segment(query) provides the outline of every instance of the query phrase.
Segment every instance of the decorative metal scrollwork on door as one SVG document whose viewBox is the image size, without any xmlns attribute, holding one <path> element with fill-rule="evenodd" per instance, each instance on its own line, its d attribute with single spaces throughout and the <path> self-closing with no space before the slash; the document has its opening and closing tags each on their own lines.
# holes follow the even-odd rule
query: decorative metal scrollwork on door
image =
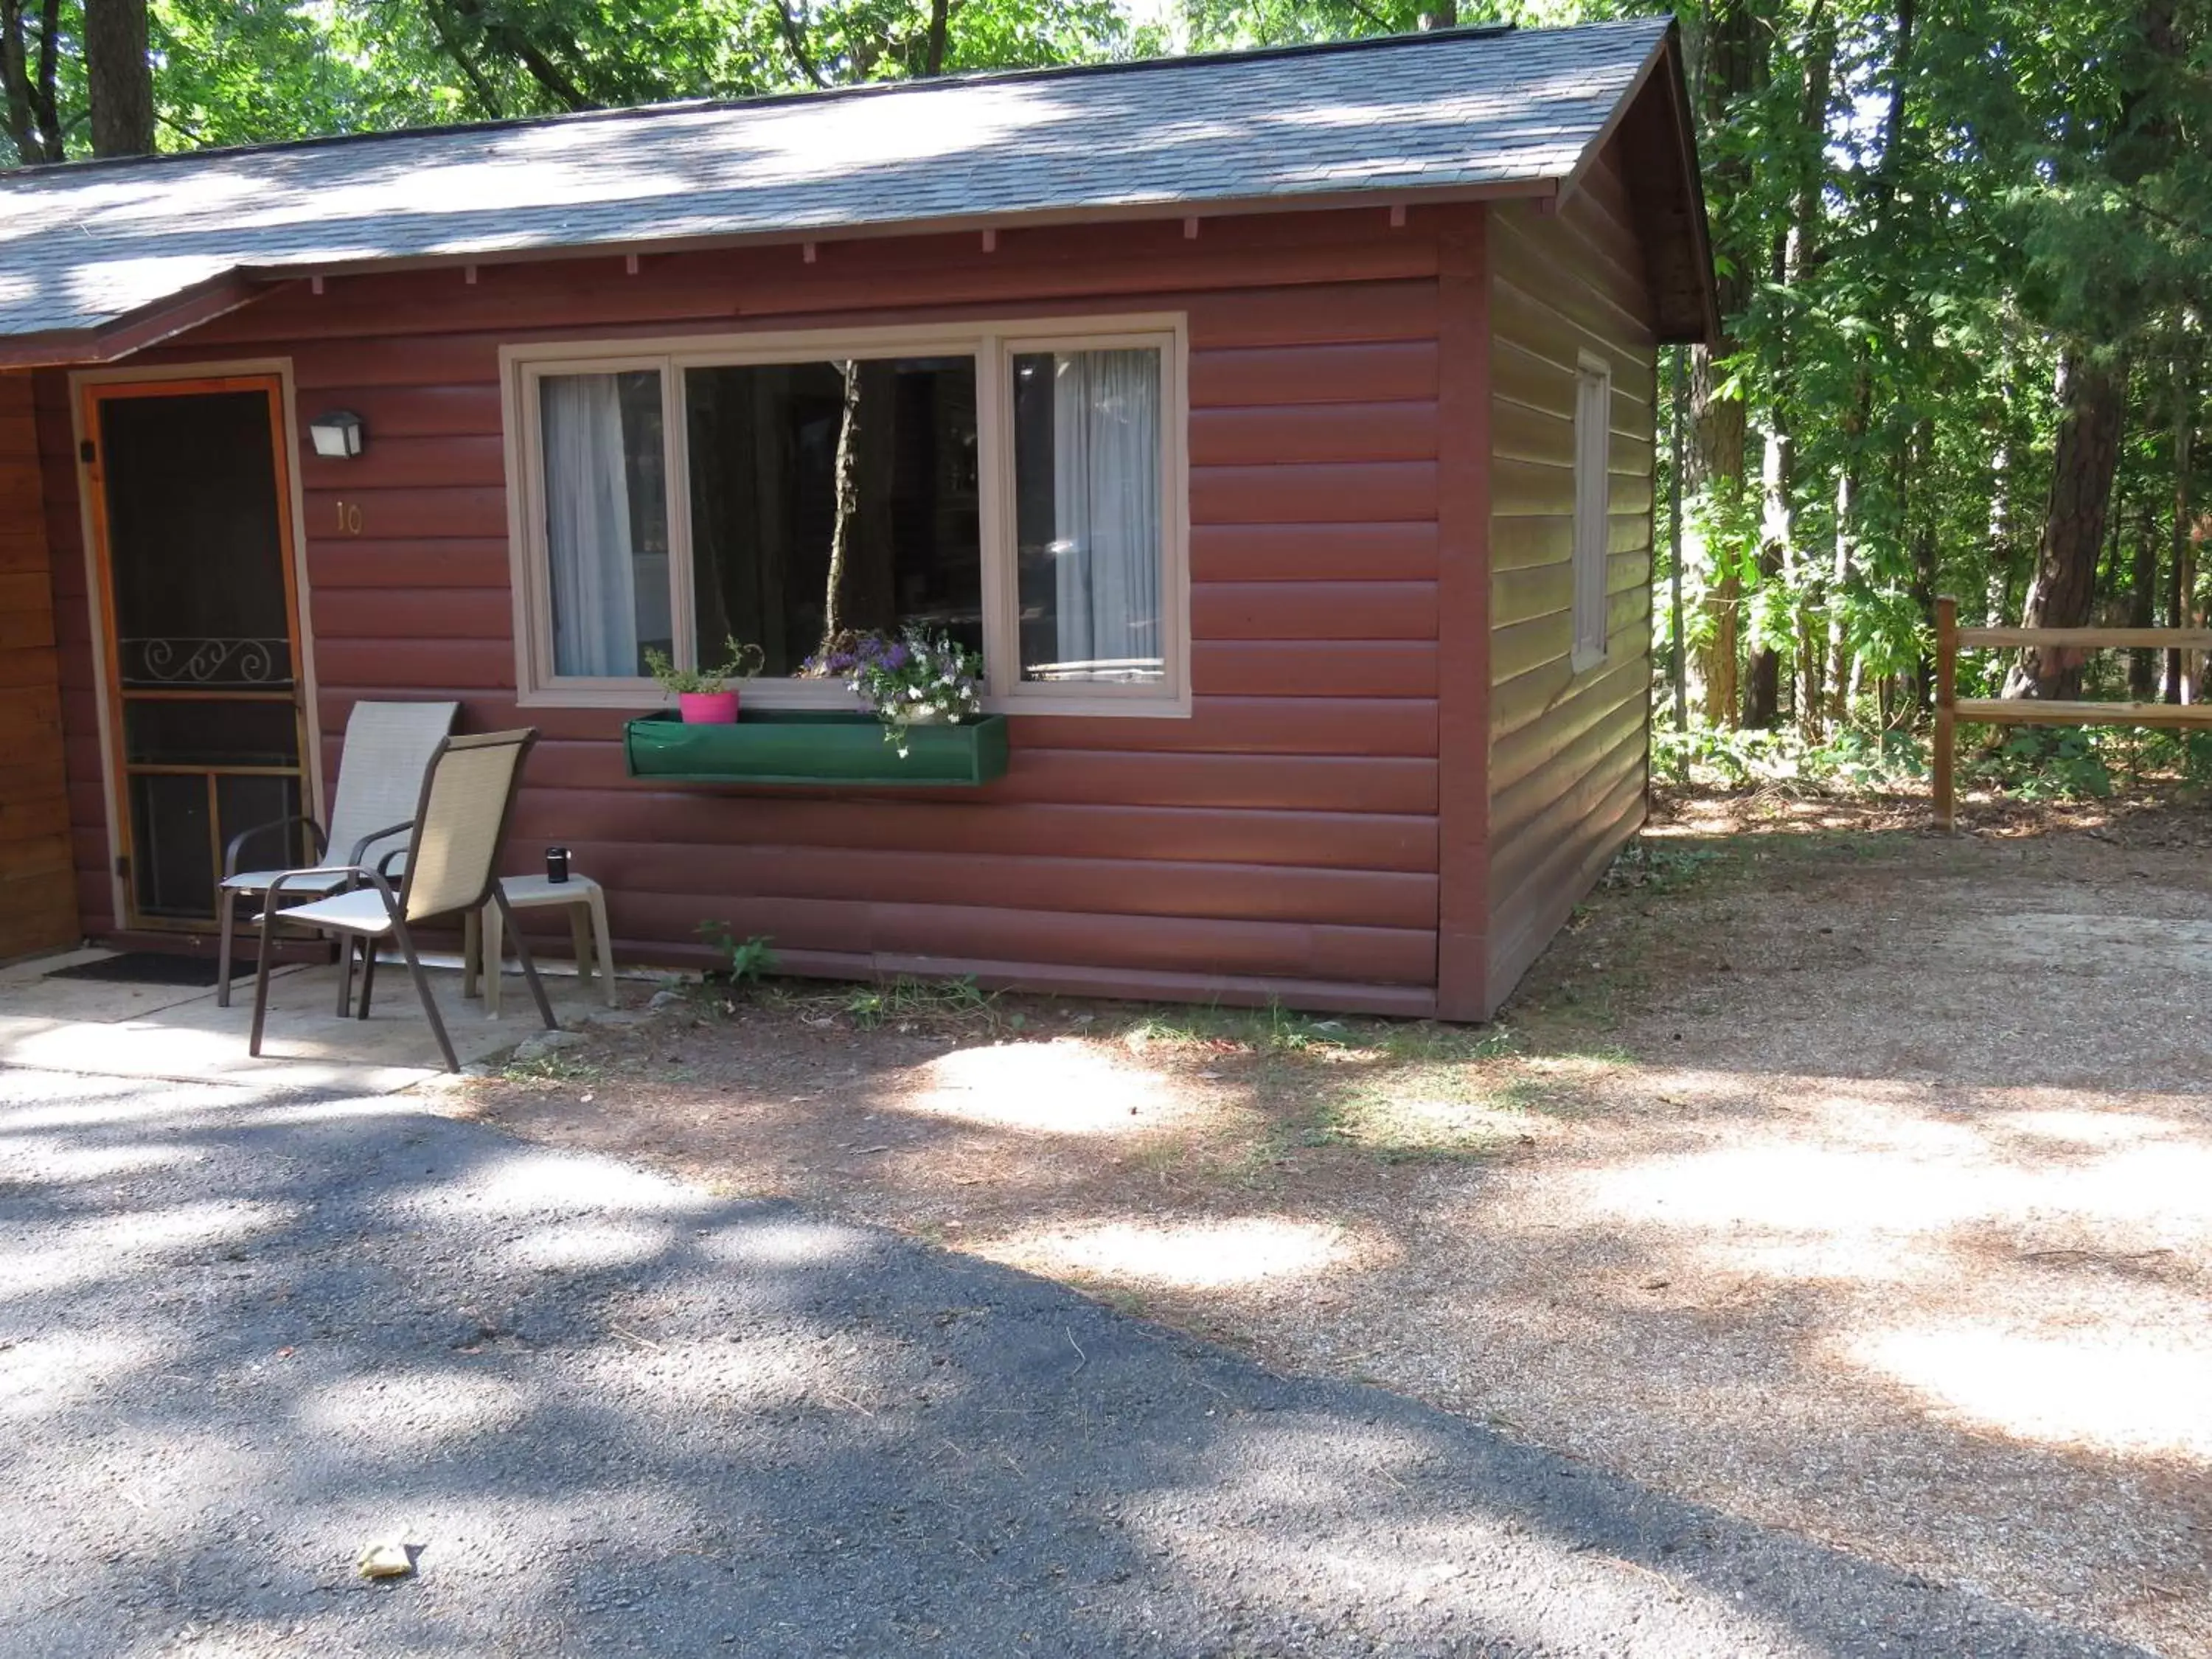
<svg viewBox="0 0 2212 1659">
<path fill-rule="evenodd" d="M 290 641 L 281 638 L 125 638 L 118 640 L 120 678 L 125 684 L 213 687 L 282 687 L 292 680 Z"/>
</svg>

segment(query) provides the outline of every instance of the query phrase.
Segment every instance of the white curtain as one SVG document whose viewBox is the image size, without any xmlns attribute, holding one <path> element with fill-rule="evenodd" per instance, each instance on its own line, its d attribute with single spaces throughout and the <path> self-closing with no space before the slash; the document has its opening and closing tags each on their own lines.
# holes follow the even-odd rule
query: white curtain
<svg viewBox="0 0 2212 1659">
<path fill-rule="evenodd" d="M 1150 679 L 1164 672 L 1160 620 L 1160 366 L 1158 350 L 1143 349 L 1069 353 L 1055 358 L 1054 432 L 1057 648 L 1063 665 L 1093 665 L 1088 678 Z"/>
<path fill-rule="evenodd" d="M 635 558 L 623 419 L 617 379 L 612 374 L 546 376 L 539 381 L 556 673 L 566 676 L 630 677 L 639 672 Z"/>
</svg>

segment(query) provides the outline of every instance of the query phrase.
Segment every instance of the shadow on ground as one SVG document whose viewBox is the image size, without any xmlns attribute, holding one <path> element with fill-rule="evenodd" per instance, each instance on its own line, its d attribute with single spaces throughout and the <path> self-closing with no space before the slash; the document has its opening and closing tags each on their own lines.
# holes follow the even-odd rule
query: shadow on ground
<svg viewBox="0 0 2212 1659">
<path fill-rule="evenodd" d="M 1371 1389 L 1285 1379 L 1021 1274 L 771 1204 L 728 1203 L 607 1158 L 534 1148 L 406 1105 L 97 1081 L 0 1072 L 0 1461 L 9 1469 L 0 1646 L 45 1655 L 222 1652 L 1297 1653 L 2115 1655 L 2136 1651 L 1681 1503 Z M 356 1551 L 382 1536 L 416 1547 L 417 1577 L 371 1587 L 351 1573 Z"/>
</svg>

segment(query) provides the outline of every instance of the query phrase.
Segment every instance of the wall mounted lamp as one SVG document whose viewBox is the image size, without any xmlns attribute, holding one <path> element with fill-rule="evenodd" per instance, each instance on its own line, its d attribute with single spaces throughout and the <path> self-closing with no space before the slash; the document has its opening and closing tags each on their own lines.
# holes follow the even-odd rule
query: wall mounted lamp
<svg viewBox="0 0 2212 1659">
<path fill-rule="evenodd" d="M 349 410 L 334 410 L 313 418 L 308 425 L 315 454 L 329 459 L 348 459 L 358 456 L 362 452 L 365 433 L 362 417 Z"/>
</svg>

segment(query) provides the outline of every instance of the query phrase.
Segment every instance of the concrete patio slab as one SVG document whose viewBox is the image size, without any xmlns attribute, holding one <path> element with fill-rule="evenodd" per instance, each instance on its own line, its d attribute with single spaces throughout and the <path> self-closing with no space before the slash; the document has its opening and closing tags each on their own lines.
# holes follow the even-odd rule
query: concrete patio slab
<svg viewBox="0 0 2212 1659">
<path fill-rule="evenodd" d="M 52 969 L 96 956 L 80 951 L 0 970 L 0 1065 L 78 1073 L 380 1095 L 409 1088 L 444 1074 L 436 1044 L 403 966 L 380 967 L 376 997 L 368 1021 L 337 1015 L 335 967 L 288 967 L 274 973 L 262 1056 L 246 1053 L 252 998 L 251 981 L 240 982 L 228 1009 L 217 1006 L 215 990 L 49 978 Z M 433 989 L 459 1056 L 465 1066 L 496 1055 L 542 1030 L 524 987 L 508 986 L 504 1018 L 488 1020 L 480 1000 L 462 999 L 458 970 L 431 969 Z M 596 988 L 568 975 L 548 974 L 546 986 L 563 1027 L 633 1016 L 605 1007 Z"/>
</svg>

